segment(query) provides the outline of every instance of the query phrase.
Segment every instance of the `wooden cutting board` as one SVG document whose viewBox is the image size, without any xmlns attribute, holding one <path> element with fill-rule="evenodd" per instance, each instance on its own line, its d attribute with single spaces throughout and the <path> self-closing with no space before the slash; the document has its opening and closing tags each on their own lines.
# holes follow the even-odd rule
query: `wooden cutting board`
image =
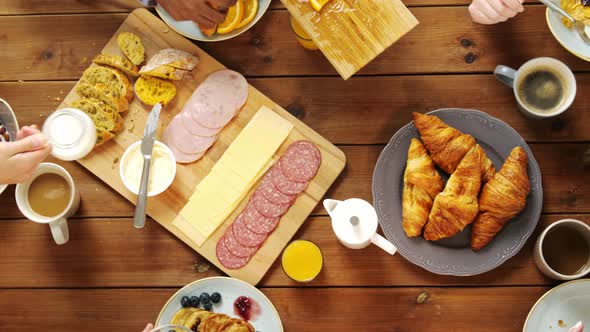
<svg viewBox="0 0 590 332">
<path fill-rule="evenodd" d="M 343 152 L 250 85 L 248 101 L 242 110 L 223 130 L 218 140 L 202 159 L 192 164 L 177 164 L 177 172 L 175 180 L 169 189 L 160 195 L 148 199 L 147 211 L 148 215 L 229 275 L 253 284 L 258 283 L 293 236 L 306 219 L 345 166 L 345 156 Z M 314 142 L 320 149 L 322 154 L 322 163 L 317 175 L 281 220 L 279 225 L 248 264 L 244 268 L 237 270 L 227 270 L 218 261 L 215 254 L 215 245 L 227 227 L 241 211 L 249 195 L 216 232 L 200 247 L 195 244 L 176 227 L 171 224 L 188 200 L 197 184 L 202 180 L 245 125 L 261 106 L 266 106 L 294 124 L 294 129 L 274 157 L 275 161 L 284 152 L 289 144 L 297 140 L 304 139 Z M 187 51 L 198 56 L 200 61 L 189 79 L 175 82 L 178 91 L 174 100 L 164 108 L 161 114 L 157 138 L 161 138 L 164 129 L 176 113 L 180 112 L 185 102 L 201 82 L 210 74 L 225 67 L 189 41 L 170 29 L 159 19 L 143 8 L 132 12 L 103 50 L 105 54 L 122 55 L 116 42 L 116 35 L 125 31 L 134 33 L 141 37 L 146 49 L 147 60 L 161 49 L 170 47 Z M 126 189 L 119 175 L 119 159 L 128 146 L 141 139 L 150 107 L 143 105 L 135 98 L 130 104 L 130 109 L 125 115 L 125 128 L 114 139 L 95 149 L 90 155 L 78 162 L 84 166 L 134 204 L 136 203 L 136 196 Z M 58 108 L 64 108 L 78 98 L 74 88 L 67 96 Z M 86 202 L 86 204 L 108 204 L 108 202 Z M 133 227 L 130 220 L 129 227 Z M 141 236 L 139 229 L 137 236 Z"/>
<path fill-rule="evenodd" d="M 343 78 L 348 79 L 417 25 L 418 21 L 400 0 L 331 0 L 318 14 L 307 0 L 281 0 L 291 14 L 307 33 Z"/>
</svg>

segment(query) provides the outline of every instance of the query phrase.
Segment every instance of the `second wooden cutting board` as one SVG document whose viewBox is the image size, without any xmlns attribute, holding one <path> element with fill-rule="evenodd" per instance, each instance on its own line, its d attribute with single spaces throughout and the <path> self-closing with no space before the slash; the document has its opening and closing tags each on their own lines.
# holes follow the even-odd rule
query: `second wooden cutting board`
<svg viewBox="0 0 590 332">
<path fill-rule="evenodd" d="M 217 141 L 201 160 L 190 164 L 178 164 L 176 177 L 170 188 L 160 195 L 148 199 L 147 211 L 148 215 L 229 275 L 253 284 L 258 283 L 343 169 L 345 164 L 345 157 L 343 152 L 250 85 L 247 103 L 234 119 L 223 129 Z M 321 150 L 322 163 L 317 175 L 284 216 L 276 229 L 252 259 L 244 268 L 237 270 L 225 269 L 216 258 L 215 245 L 229 225 L 241 211 L 247 199 L 245 199 L 203 245 L 199 246 L 172 223 L 191 196 L 196 186 L 209 172 L 227 148 L 255 114 L 263 105 L 294 124 L 294 129 L 272 159 L 277 160 L 291 143 L 298 140 L 307 140 L 312 142 Z M 162 132 L 174 115 L 181 111 L 184 104 L 199 84 L 205 80 L 208 75 L 225 67 L 189 41 L 171 30 L 160 20 L 145 9 L 139 9 L 132 12 L 103 50 L 105 54 L 122 55 L 116 41 L 118 34 L 122 32 L 131 32 L 141 37 L 148 59 L 158 51 L 165 48 L 174 48 L 186 51 L 198 56 L 200 61 L 189 79 L 175 82 L 177 93 L 175 99 L 162 110 L 158 139 L 162 137 Z M 96 148 L 86 157 L 78 161 L 85 167 L 135 205 L 137 196 L 127 190 L 119 176 L 119 160 L 126 148 L 143 137 L 143 131 L 150 108 L 142 104 L 136 98 L 130 103 L 129 111 L 124 114 L 125 128 L 112 140 Z M 59 108 L 67 107 L 79 97 L 73 88 Z M 137 236 L 141 236 L 141 230 L 137 230 Z M 86 202 L 92 204 L 97 202 Z"/>
<path fill-rule="evenodd" d="M 281 0 L 291 14 L 307 33 L 342 77 L 348 79 L 417 25 L 418 21 L 400 0 L 332 0 L 318 14 L 307 1 L 297 0 Z"/>
</svg>

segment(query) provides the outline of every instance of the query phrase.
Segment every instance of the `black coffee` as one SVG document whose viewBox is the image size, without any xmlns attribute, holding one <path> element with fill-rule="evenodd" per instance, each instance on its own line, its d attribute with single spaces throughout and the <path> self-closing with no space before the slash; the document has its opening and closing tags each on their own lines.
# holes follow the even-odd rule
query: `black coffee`
<svg viewBox="0 0 590 332">
<path fill-rule="evenodd" d="M 565 97 L 565 91 L 564 82 L 558 74 L 548 69 L 538 69 L 535 71 L 527 74 L 521 81 L 518 87 L 518 95 L 524 105 L 534 110 L 542 112 L 551 112 L 560 106 Z"/>
</svg>

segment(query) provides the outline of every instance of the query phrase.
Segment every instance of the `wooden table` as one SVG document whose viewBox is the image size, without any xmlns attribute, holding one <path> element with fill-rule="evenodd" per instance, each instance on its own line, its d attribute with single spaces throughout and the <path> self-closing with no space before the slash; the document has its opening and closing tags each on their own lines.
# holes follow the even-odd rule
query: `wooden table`
<svg viewBox="0 0 590 332">
<path fill-rule="evenodd" d="M 323 250 L 326 265 L 321 275 L 309 285 L 296 284 L 286 277 L 278 263 L 274 265 L 259 286 L 276 305 L 287 331 L 520 331 L 530 308 L 542 294 L 556 284 L 539 274 L 532 260 L 532 243 L 540 231 L 550 223 L 563 218 L 575 218 L 590 222 L 590 190 L 584 185 L 589 182 L 590 99 L 583 97 L 590 84 L 589 64 L 570 55 L 552 38 L 545 22 L 545 6 L 527 3 L 525 13 L 506 23 L 494 26 L 473 25 L 467 13 L 468 0 L 409 0 L 405 1 L 422 24 L 349 81 L 343 81 L 320 53 L 307 51 L 299 46 L 289 28 L 288 14 L 277 1 L 254 29 L 231 41 L 199 45 L 224 64 L 245 74 L 252 84 L 344 150 L 349 161 L 346 169 L 327 196 L 342 199 L 353 196 L 371 200 L 371 178 L 374 164 L 385 143 L 403 125 L 410 121 L 410 112 L 452 107 L 478 108 L 511 124 L 529 143 L 542 169 L 545 198 L 544 212 L 536 232 L 520 254 L 492 272 L 473 277 L 463 278 L 433 275 L 399 257 L 391 257 L 374 247 L 359 251 L 347 250 L 335 240 L 325 211 L 319 206 L 295 237 L 315 241 Z M 13 186 L 0 197 L 0 331 L 140 331 L 148 321 L 154 321 L 162 305 L 177 289 L 193 280 L 221 274 L 193 251 L 153 221 L 140 231 L 132 227 L 133 206 L 79 165 L 61 162 L 73 175 L 81 190 L 83 203 L 77 216 L 70 223 L 71 242 L 63 246 L 54 245 L 48 227 L 25 221 L 15 206 Z M 137 5 L 134 0 L 88 1 L 59 0 L 53 1 L 3 0 L 0 9 L 0 96 L 14 106 L 21 124 L 41 124 L 128 14 Z M 552 56 L 563 61 L 576 71 L 579 94 L 573 108 L 560 118 L 537 122 L 528 120 L 517 112 L 512 92 L 495 81 L 491 73 L 497 63 L 516 66 L 536 56 Z M 417 296 L 425 291 L 429 298 L 423 303 L 417 303 Z"/>
</svg>

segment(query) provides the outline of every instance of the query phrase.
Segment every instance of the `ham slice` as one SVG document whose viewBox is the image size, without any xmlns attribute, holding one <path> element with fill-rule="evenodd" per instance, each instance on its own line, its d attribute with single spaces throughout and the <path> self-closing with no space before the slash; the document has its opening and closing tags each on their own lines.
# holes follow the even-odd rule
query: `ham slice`
<svg viewBox="0 0 590 332">
<path fill-rule="evenodd" d="M 214 144 L 217 139 L 217 136 L 211 136 L 211 137 L 191 135 L 182 124 L 182 118 L 179 116 L 175 116 L 168 126 L 164 135 L 171 144 L 181 151 L 188 154 L 195 154 L 206 151 L 208 149 Z"/>
<path fill-rule="evenodd" d="M 207 128 L 215 129 L 222 128 L 233 118 L 246 102 L 248 97 L 248 84 L 245 78 L 240 74 L 234 71 L 228 70 L 221 70 L 210 75 L 195 91 L 183 108 L 183 112 L 189 112 L 194 120 L 203 126 Z"/>
<path fill-rule="evenodd" d="M 163 140 L 173 152 L 178 163 L 189 163 L 200 159 L 205 153 L 216 141 L 221 130 L 239 111 L 247 101 L 249 85 L 241 74 L 230 70 L 221 70 L 210 75 L 193 93 L 179 114 L 174 117 L 165 130 Z"/>
</svg>

